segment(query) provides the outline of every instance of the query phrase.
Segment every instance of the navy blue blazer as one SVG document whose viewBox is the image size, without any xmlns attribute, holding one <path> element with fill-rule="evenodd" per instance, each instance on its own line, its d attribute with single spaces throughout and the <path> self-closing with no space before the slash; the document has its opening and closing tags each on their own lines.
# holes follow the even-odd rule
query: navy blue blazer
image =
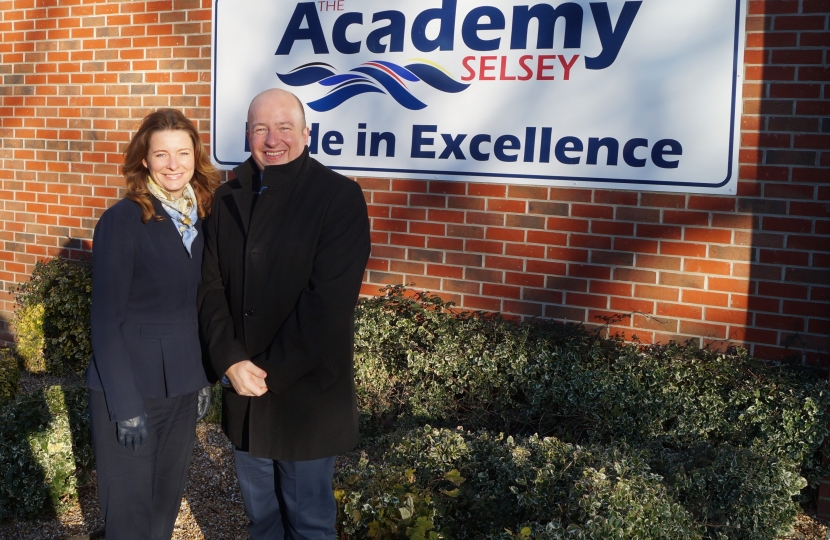
<svg viewBox="0 0 830 540">
<path fill-rule="evenodd" d="M 95 229 L 93 243 L 93 265 L 91 318 L 92 360 L 86 374 L 87 387 L 104 392 L 111 422 L 125 420 L 144 414 L 144 398 L 173 397 L 196 391 L 209 385 L 204 370 L 198 331 L 197 306 L 197 289 L 201 280 L 201 265 L 204 242 L 201 220 L 195 225 L 199 233 L 194 240 L 189 256 L 175 225 L 157 200 L 153 199 L 156 214 L 165 217 L 163 221 L 150 220 L 142 224 L 140 206 L 132 200 L 123 199 L 104 212 Z"/>
</svg>

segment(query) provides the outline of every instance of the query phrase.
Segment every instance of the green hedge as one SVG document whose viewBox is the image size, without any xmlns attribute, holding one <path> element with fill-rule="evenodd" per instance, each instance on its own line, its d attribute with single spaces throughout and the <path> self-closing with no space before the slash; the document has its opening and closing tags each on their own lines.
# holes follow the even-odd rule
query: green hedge
<svg viewBox="0 0 830 540">
<path fill-rule="evenodd" d="M 20 376 L 18 361 L 12 350 L 7 348 L 2 348 L 0 351 L 0 407 L 2 407 L 14 399 L 18 393 Z"/>
<path fill-rule="evenodd" d="M 2 479 L 0 486 L 0 521 L 12 518 L 31 518 L 52 515 L 62 510 L 77 497 L 77 486 L 85 481 L 93 466 L 93 456 L 87 409 L 87 389 L 79 387 L 65 388 L 53 386 L 29 395 L 21 395 L 0 410 L 0 472 Z"/>
<path fill-rule="evenodd" d="M 824 475 L 817 452 L 826 435 L 830 397 L 825 380 L 804 369 L 791 366 L 775 366 L 750 358 L 743 349 L 727 355 L 676 344 L 646 347 L 601 337 L 580 327 L 556 324 L 521 325 L 495 317 L 449 311 L 440 299 L 422 294 L 410 299 L 399 289 L 390 288 L 388 296 L 362 300 L 358 306 L 356 325 L 356 375 L 360 410 L 378 423 L 427 422 L 461 423 L 468 428 L 559 436 L 566 440 L 604 442 L 613 441 L 639 445 L 684 446 L 704 441 L 753 448 L 804 464 L 812 484 Z"/>
<path fill-rule="evenodd" d="M 46 261 L 38 261 L 29 281 L 18 286 L 14 293 L 17 306 L 14 321 L 18 336 L 17 352 L 23 357 L 25 367 L 34 373 L 44 371 L 58 375 L 70 370 L 80 374 L 89 363 L 92 353 L 89 326 L 91 291 L 91 263 L 84 261 L 72 261 L 57 257 Z"/>
<path fill-rule="evenodd" d="M 648 460 L 654 471 L 662 476 L 665 484 L 676 500 L 695 515 L 698 522 L 705 525 L 711 538 L 772 539 L 789 532 L 799 509 L 796 498 L 807 483 L 799 469 L 799 463 L 753 448 L 738 448 L 725 444 L 718 446 L 702 443 L 686 447 L 673 449 L 663 448 L 651 455 Z"/>
<path fill-rule="evenodd" d="M 359 404 L 367 434 L 391 428 L 429 424 L 528 436 L 537 433 L 577 444 L 636 448 L 654 471 L 659 471 L 668 492 L 692 514 L 710 538 L 770 539 L 788 530 L 798 509 L 797 495 L 807 482 L 814 486 L 828 471 L 821 463 L 821 446 L 828 432 L 830 397 L 825 380 L 801 368 L 771 365 L 749 358 L 745 351 L 723 354 L 675 344 L 648 347 L 600 337 L 580 327 L 556 324 L 518 325 L 495 316 L 453 311 L 438 298 L 389 287 L 386 296 L 360 301 L 356 326 L 356 374 Z"/>
<path fill-rule="evenodd" d="M 15 311 L 13 323 L 17 338 L 15 345 L 16 352 L 21 357 L 23 367 L 31 373 L 46 373 L 46 363 L 44 355 L 45 341 L 43 329 L 44 313 L 44 303 L 28 303 L 24 305 L 18 304 Z"/>
<path fill-rule="evenodd" d="M 458 539 L 534 538 L 591 540 L 598 539 L 648 539 L 659 538 L 677 540 L 701 538 L 702 527 L 696 523 L 689 512 L 672 499 L 660 476 L 651 472 L 643 454 L 629 449 L 570 445 L 554 438 L 512 437 L 481 432 L 432 428 L 428 426 L 378 437 L 369 453 L 336 471 L 336 497 L 340 503 L 339 526 L 346 538 L 413 538 Z"/>
<path fill-rule="evenodd" d="M 200 421 L 206 423 L 221 423 L 222 407 L 222 386 L 218 384 L 215 384 L 212 389 L 212 399 L 210 407 L 206 416 Z"/>
<path fill-rule="evenodd" d="M 650 347 L 604 338 L 579 326 L 545 323 L 519 325 L 496 316 L 456 311 L 436 297 L 391 286 L 383 297 L 360 300 L 356 310 L 355 369 L 363 442 L 336 474 L 339 522 L 343 538 L 482 539 L 545 538 L 686 538 L 770 540 L 788 531 L 799 508 L 799 491 L 808 483 L 813 486 L 829 471 L 821 463 L 822 444 L 828 433 L 830 397 L 825 379 L 803 368 L 765 364 L 738 350 L 726 354 L 675 344 Z M 32 396 L 19 396 L 2 410 L 0 425 L 0 470 L 4 476 L 0 504 L 0 518 L 31 516 L 61 508 L 92 463 L 84 391 L 52 389 Z M 44 359 L 48 371 L 81 370 L 89 360 L 89 266 L 61 261 L 40 264 L 31 282 L 17 292 L 20 307 L 43 305 Z M 219 421 L 221 388 L 217 387 L 209 421 Z"/>
</svg>

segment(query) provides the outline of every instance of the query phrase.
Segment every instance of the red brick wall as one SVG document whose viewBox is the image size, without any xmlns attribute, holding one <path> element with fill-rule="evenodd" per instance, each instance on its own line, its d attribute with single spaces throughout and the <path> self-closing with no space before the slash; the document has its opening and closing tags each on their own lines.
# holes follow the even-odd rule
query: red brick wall
<svg viewBox="0 0 830 540">
<path fill-rule="evenodd" d="M 359 179 L 369 201 L 374 247 L 363 291 L 373 295 L 382 284 L 403 283 L 434 291 L 464 307 L 527 317 L 538 316 L 597 324 L 605 317 L 616 318 L 611 328 L 647 342 L 692 339 L 703 345 L 744 344 L 757 356 L 828 365 L 830 342 L 830 130 L 828 0 L 751 0 L 748 17 L 739 195 L 732 197 L 383 179 Z M 6 320 L 12 310 L 9 287 L 26 279 L 37 259 L 60 252 L 79 257 L 88 247 L 96 217 L 119 197 L 121 151 L 138 122 L 149 110 L 164 106 L 180 107 L 208 134 L 210 79 L 210 1 L 0 0 L 0 223 L 0 289 L 5 292 L 0 310 Z"/>
<path fill-rule="evenodd" d="M 0 0 L 0 170 L 0 317 L 7 322 L 14 308 L 9 290 L 16 283 L 26 280 L 36 260 L 60 253 L 77 258 L 89 249 L 94 225 L 103 210 L 118 199 L 123 182 L 119 174 L 123 148 L 142 117 L 157 107 L 178 107 L 194 121 L 209 141 L 211 1 L 207 0 L 181 0 L 152 2 L 105 0 Z"/>
</svg>

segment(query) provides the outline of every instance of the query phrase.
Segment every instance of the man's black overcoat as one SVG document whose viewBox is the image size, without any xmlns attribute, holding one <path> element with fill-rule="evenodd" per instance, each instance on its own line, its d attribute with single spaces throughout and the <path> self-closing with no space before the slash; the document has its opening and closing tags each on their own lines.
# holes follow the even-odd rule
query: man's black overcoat
<svg viewBox="0 0 830 540">
<path fill-rule="evenodd" d="M 252 158 L 233 170 L 236 177 L 216 191 L 212 213 L 204 225 L 205 247 L 199 301 L 200 326 L 212 366 L 219 378 L 232 364 L 248 358 L 267 373 L 268 392 L 259 397 L 243 397 L 226 388 L 223 395 L 223 428 L 233 444 L 257 457 L 284 460 L 310 460 L 339 454 L 356 446 L 358 439 L 353 360 L 354 311 L 370 249 L 369 223 L 365 200 L 358 184 L 330 170 L 309 156 L 307 148 L 302 156 L 284 165 L 265 167 L 260 186 L 259 171 Z"/>
</svg>

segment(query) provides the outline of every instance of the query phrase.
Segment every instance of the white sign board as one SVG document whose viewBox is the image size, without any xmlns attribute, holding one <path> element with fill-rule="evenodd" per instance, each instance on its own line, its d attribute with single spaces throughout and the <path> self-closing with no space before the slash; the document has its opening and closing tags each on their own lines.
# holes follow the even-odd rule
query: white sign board
<svg viewBox="0 0 830 540">
<path fill-rule="evenodd" d="M 245 132 L 248 103 L 260 91 L 277 86 L 293 91 L 305 105 L 312 153 L 323 164 L 350 176 L 435 179 L 681 192 L 736 193 L 746 0 L 621 0 L 598 1 L 419 0 L 320 0 L 308 2 L 265 0 L 215 0 L 213 18 L 212 160 L 226 170 L 247 159 Z"/>
</svg>

